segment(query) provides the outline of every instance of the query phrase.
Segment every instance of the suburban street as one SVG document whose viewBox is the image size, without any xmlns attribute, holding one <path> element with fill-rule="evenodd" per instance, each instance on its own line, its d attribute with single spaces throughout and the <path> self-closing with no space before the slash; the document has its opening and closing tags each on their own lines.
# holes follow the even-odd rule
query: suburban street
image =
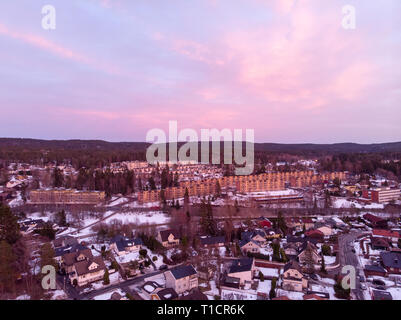
<svg viewBox="0 0 401 320">
<path fill-rule="evenodd" d="M 349 232 L 351 233 L 341 235 L 338 240 L 339 246 L 339 259 L 341 266 L 349 265 L 354 266 L 356 271 L 356 275 L 355 284 L 356 284 L 355 289 L 351 291 L 351 293 L 355 299 L 360 300 L 364 300 L 364 293 L 360 286 L 359 275 L 362 268 L 360 264 L 358 259 L 357 254 L 352 251 L 353 247 L 354 241 L 364 234 L 363 232 Z"/>
</svg>

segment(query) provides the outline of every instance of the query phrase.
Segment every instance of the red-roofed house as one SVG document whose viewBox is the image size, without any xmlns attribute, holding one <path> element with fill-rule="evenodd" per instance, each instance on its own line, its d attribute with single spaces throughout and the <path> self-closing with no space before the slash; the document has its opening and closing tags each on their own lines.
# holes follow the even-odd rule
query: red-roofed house
<svg viewBox="0 0 401 320">
<path fill-rule="evenodd" d="M 303 300 L 328 300 L 328 299 L 318 296 L 320 295 L 314 294 L 307 294 L 303 296 Z"/>
<path fill-rule="evenodd" d="M 272 227 L 272 224 L 270 220 L 264 217 L 261 217 L 257 219 L 259 226 L 263 228 L 263 227 L 270 228 Z"/>
<path fill-rule="evenodd" d="M 369 213 L 368 213 L 364 215 L 363 214 L 363 218 L 370 223 L 373 227 L 378 228 L 387 228 L 387 220 L 381 218 L 376 216 Z"/>
<path fill-rule="evenodd" d="M 316 230 L 310 230 L 305 232 L 305 236 L 309 238 L 317 239 L 319 241 L 323 241 L 325 236 L 323 232 L 315 229 Z"/>
<path fill-rule="evenodd" d="M 401 237 L 399 233 L 395 231 L 386 230 L 382 229 L 373 229 L 373 233 L 372 231 L 373 236 L 378 237 L 383 237 L 389 239 L 391 242 L 396 243 L 397 243 L 399 238 Z"/>
</svg>

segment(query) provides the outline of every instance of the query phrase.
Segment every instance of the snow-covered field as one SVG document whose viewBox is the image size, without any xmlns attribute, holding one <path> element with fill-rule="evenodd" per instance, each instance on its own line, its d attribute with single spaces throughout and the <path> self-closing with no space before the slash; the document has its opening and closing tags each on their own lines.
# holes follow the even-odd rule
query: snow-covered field
<svg viewBox="0 0 401 320">
<path fill-rule="evenodd" d="M 119 220 L 123 223 L 130 223 L 138 225 L 147 224 L 164 224 L 169 222 L 170 218 L 162 212 L 158 211 L 152 211 L 150 212 L 136 212 L 118 213 L 104 220 L 103 222 L 110 222 L 113 220 Z"/>
<path fill-rule="evenodd" d="M 119 197 L 121 198 L 115 197 L 113 197 L 111 202 L 106 206 L 111 207 L 115 206 L 120 205 L 128 201 L 128 199 L 124 197 Z"/>
<path fill-rule="evenodd" d="M 373 203 L 365 205 L 363 205 L 355 201 L 352 201 L 345 198 L 336 198 L 333 202 L 333 207 L 336 208 L 358 208 L 363 209 L 361 208 L 368 209 L 383 209 L 384 207 L 384 205 L 383 204 Z"/>
</svg>

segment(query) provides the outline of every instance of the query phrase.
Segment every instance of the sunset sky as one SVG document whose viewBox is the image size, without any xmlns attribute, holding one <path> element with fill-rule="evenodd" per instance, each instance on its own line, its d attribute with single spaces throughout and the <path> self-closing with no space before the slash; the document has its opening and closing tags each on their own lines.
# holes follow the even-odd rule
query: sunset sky
<svg viewBox="0 0 401 320">
<path fill-rule="evenodd" d="M 18 137 L 52 139 L 101 139 L 111 141 L 144 141 L 148 130 L 155 128 L 167 129 L 168 120 L 177 120 L 179 128 L 254 129 L 257 142 L 312 143 L 354 142 L 364 143 L 401 141 L 401 0 L 395 0 L 148 0 L 2 0 L 0 4 L 0 102 L 1 117 L 0 137 Z M 41 9 L 46 3 L 56 7 L 56 30 L 43 30 Z M 356 8 L 356 30 L 345 30 L 342 26 L 342 6 L 350 4 Z"/>
</svg>

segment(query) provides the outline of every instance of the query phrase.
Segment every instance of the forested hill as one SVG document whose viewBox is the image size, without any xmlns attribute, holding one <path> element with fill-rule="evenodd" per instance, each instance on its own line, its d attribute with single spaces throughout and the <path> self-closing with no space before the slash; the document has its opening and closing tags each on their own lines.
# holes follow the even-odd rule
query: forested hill
<svg viewBox="0 0 401 320">
<path fill-rule="evenodd" d="M 142 151 L 146 149 L 149 144 L 144 142 L 109 142 L 101 140 L 43 140 L 39 139 L 17 138 L 0 138 L 0 148 L 23 149 L 27 149 L 36 150 L 40 149 L 59 150 L 86 150 L 119 151 L 129 150 L 132 151 Z"/>
<path fill-rule="evenodd" d="M 53 150 L 87 150 L 110 151 L 144 151 L 149 145 L 149 143 L 143 142 L 109 142 L 101 140 L 46 140 L 18 138 L 0 138 L 0 149 L 7 149 L 44 150 L 42 149 Z M 267 152 L 304 153 L 312 152 L 317 153 L 370 153 L 393 152 L 401 152 L 401 142 L 395 142 L 391 143 L 362 144 L 352 143 L 318 144 L 291 144 L 269 143 L 255 143 L 255 151 Z"/>
<path fill-rule="evenodd" d="M 391 143 L 366 144 L 348 143 L 322 144 L 288 144 L 266 143 L 255 144 L 255 150 L 261 151 L 280 152 L 305 152 L 312 151 L 316 152 L 339 153 L 376 153 L 387 152 L 401 152 L 401 142 L 395 142 Z"/>
</svg>

